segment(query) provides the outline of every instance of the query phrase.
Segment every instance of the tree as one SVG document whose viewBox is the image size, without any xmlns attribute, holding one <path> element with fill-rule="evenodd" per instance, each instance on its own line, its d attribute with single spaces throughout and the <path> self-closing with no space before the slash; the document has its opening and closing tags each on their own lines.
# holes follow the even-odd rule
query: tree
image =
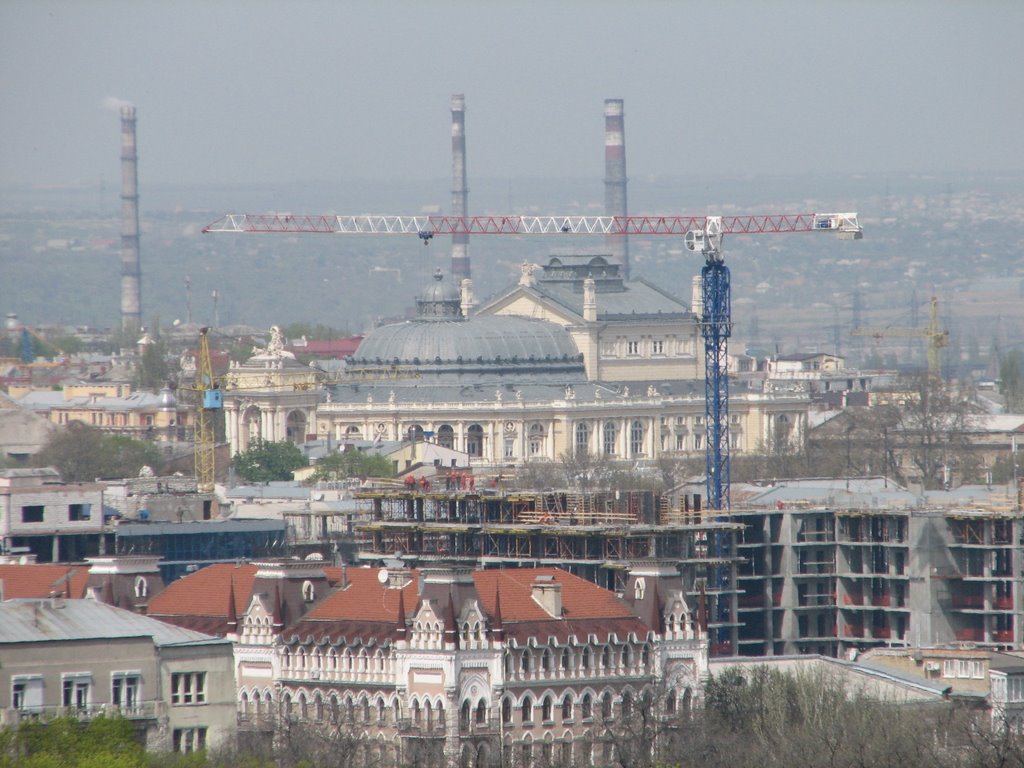
<svg viewBox="0 0 1024 768">
<path fill-rule="evenodd" d="M 312 482 L 336 481 L 354 477 L 391 477 L 395 474 L 392 462 L 379 454 L 373 454 L 355 450 L 334 452 L 317 461 L 315 465 L 315 470 L 310 478 Z"/>
<path fill-rule="evenodd" d="M 112 478 L 136 476 L 144 465 L 158 471 L 164 463 L 160 453 L 154 444 L 118 435 L 108 435 L 96 428 L 77 421 L 68 424 L 66 428 L 53 434 L 33 461 L 35 467 L 52 466 L 59 471 L 63 480 L 67 482 L 89 482 L 101 477 Z"/>
<path fill-rule="evenodd" d="M 110 718 L 100 716 L 83 725 L 75 718 L 62 718 L 45 723 L 28 719 L 16 727 L 0 731 L 0 768 L 52 768 L 144 768 L 150 763 L 143 747 L 137 740 L 134 727 L 130 720 L 118 717 Z"/>
<path fill-rule="evenodd" d="M 235 471 L 243 479 L 250 482 L 264 482 L 290 480 L 294 470 L 308 465 L 308 461 L 296 445 L 286 441 L 274 442 L 263 439 L 256 439 L 247 451 L 235 454 L 233 461 Z"/>
</svg>

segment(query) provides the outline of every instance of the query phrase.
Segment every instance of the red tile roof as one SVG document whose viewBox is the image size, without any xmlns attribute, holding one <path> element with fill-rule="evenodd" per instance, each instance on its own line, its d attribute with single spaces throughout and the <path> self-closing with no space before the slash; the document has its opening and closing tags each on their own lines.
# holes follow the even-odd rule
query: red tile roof
<svg viewBox="0 0 1024 768">
<path fill-rule="evenodd" d="M 573 635 L 583 640 L 593 633 L 603 642 L 612 632 L 622 639 L 631 632 L 642 638 L 650 629 L 615 594 L 555 567 L 473 571 L 473 577 L 482 609 L 493 621 L 496 607 L 496 590 L 500 591 L 501 617 L 506 637 L 523 643 L 532 635 L 545 642 L 550 635 L 564 640 Z M 398 637 L 399 594 L 403 593 L 407 614 L 411 616 L 419 602 L 417 587 L 420 573 L 414 569 L 410 583 L 402 589 L 387 589 L 377 580 L 378 568 L 348 569 L 349 588 L 335 591 L 284 633 L 285 637 L 296 636 L 302 640 L 325 638 L 384 642 Z M 560 585 L 563 610 L 562 619 L 552 617 L 532 599 L 533 582 L 539 576 L 549 577 Z"/>
<path fill-rule="evenodd" d="M 210 565 L 173 582 L 151 600 L 147 612 L 149 616 L 198 631 L 214 634 L 224 634 L 229 631 L 229 597 L 233 586 L 236 612 L 239 616 L 245 612 L 251 600 L 258 567 L 253 564 L 222 563 Z M 335 584 L 340 580 L 341 570 L 335 567 L 324 567 L 329 584 Z"/>
<path fill-rule="evenodd" d="M 148 608 L 148 616 L 203 616 L 227 619 L 229 595 L 233 578 L 237 611 L 242 612 L 248 607 L 258 566 L 250 564 L 237 565 L 230 563 L 221 563 L 205 567 L 169 584 L 162 592 L 151 599 Z"/>
<path fill-rule="evenodd" d="M 74 599 L 85 598 L 89 567 L 85 564 L 74 565 L 64 564 L 14 564 L 12 565 L 0 565 L 0 579 L 3 583 L 3 599 L 24 598 L 48 598 L 55 590 Z M 62 581 L 70 573 L 70 579 Z"/>
</svg>

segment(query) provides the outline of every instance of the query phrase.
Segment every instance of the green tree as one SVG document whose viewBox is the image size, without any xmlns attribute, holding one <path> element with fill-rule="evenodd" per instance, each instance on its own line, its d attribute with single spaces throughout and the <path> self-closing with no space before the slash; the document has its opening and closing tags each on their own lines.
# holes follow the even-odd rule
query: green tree
<svg viewBox="0 0 1024 768">
<path fill-rule="evenodd" d="M 123 436 L 106 434 L 94 427 L 75 421 L 62 430 L 54 433 L 33 460 L 35 467 L 54 466 L 66 482 L 89 482 L 101 477 L 122 477 L 137 476 L 142 466 L 148 466 L 159 472 L 164 460 L 154 444 Z"/>
<path fill-rule="evenodd" d="M 292 479 L 292 471 L 308 465 L 308 461 L 296 445 L 287 441 L 275 442 L 257 438 L 247 451 L 235 454 L 233 461 L 235 471 L 243 479 L 250 482 L 266 482 Z"/>
<path fill-rule="evenodd" d="M 63 718 L 45 723 L 29 720 L 22 722 L 18 727 L 0 732 L 0 768 L 99 768 L 145 768 L 149 762 L 143 746 L 137 741 L 134 726 L 130 720 L 118 717 L 110 718 L 100 716 L 83 725 L 76 718 Z"/>
<path fill-rule="evenodd" d="M 317 461 L 315 466 L 315 470 L 310 478 L 312 482 L 335 481 L 355 477 L 391 477 L 395 474 L 392 462 L 379 454 L 371 454 L 354 450 L 334 452 Z"/>
</svg>

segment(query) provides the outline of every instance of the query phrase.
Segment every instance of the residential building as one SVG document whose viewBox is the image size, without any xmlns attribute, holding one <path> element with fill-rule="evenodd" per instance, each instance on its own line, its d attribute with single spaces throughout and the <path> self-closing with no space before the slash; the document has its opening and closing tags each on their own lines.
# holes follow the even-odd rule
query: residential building
<svg viewBox="0 0 1024 768">
<path fill-rule="evenodd" d="M 0 721 L 7 726 L 26 718 L 47 719 L 67 714 L 84 720 L 102 714 L 117 714 L 131 719 L 144 737 L 147 749 L 186 752 L 233 743 L 236 730 L 235 693 L 231 642 L 161 622 L 93 600 L 55 598 L 0 601 Z"/>
<path fill-rule="evenodd" d="M 112 530 L 105 523 L 102 484 L 62 483 L 59 473 L 52 468 L 0 469 L 0 554 L 31 553 L 41 562 L 67 562 L 106 552 Z"/>
</svg>

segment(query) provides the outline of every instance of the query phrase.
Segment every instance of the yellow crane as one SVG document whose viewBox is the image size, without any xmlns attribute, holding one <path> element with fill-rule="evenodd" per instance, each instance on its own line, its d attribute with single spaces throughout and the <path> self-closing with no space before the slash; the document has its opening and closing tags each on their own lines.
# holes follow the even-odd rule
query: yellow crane
<svg viewBox="0 0 1024 768">
<path fill-rule="evenodd" d="M 194 443 L 195 459 L 195 470 L 198 490 L 202 493 L 210 493 L 214 492 L 215 474 L 215 437 L 214 420 L 216 412 L 223 408 L 223 393 L 218 382 L 214 378 L 208 338 L 209 327 L 200 328 L 199 343 L 194 386 L 190 389 L 196 393 L 196 410 Z"/>
<path fill-rule="evenodd" d="M 926 328 L 900 328 L 896 327 L 880 328 L 871 328 L 865 327 L 852 329 L 851 335 L 859 337 L 890 338 L 919 338 L 925 340 L 927 344 L 927 350 L 928 372 L 930 376 L 938 376 L 940 360 L 939 356 L 940 350 L 948 346 L 949 342 L 949 332 L 940 328 L 938 313 L 938 301 L 936 297 L 932 297 L 930 302 L 929 323 Z"/>
</svg>

